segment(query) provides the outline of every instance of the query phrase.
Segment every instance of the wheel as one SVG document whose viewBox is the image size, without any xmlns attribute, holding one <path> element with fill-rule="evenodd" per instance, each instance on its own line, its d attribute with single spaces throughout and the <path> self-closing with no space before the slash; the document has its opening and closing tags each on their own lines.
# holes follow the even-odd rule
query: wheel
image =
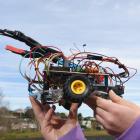
<svg viewBox="0 0 140 140">
<path fill-rule="evenodd" d="M 59 103 L 59 106 L 63 106 L 65 109 L 70 110 L 70 109 L 72 102 L 71 102 L 67 100 L 62 99 Z M 81 106 L 82 102 L 80 102 L 78 106 L 78 108 Z"/>
<path fill-rule="evenodd" d="M 71 102 L 66 102 L 65 100 L 64 104 L 61 105 L 65 108 L 65 109 L 70 110 L 71 104 Z"/>
<path fill-rule="evenodd" d="M 82 102 L 85 98 L 87 98 L 92 91 L 92 85 L 90 79 L 88 77 L 80 75 L 72 75 L 74 76 L 70 76 L 69 79 L 65 82 L 63 90 L 64 90 L 64 99 L 67 100 L 71 101 L 72 102 L 78 102 L 78 103 Z"/>
</svg>

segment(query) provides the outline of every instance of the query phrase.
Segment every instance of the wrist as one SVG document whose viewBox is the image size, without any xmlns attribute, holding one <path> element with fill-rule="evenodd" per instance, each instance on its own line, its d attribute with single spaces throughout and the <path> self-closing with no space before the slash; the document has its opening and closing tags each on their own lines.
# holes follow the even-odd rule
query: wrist
<svg viewBox="0 0 140 140">
<path fill-rule="evenodd" d="M 128 127 L 130 128 L 128 128 L 120 135 L 116 137 L 117 139 L 118 140 L 125 140 L 123 139 L 127 140 L 125 139 L 130 140 L 135 139 L 139 139 L 139 135 L 140 137 L 139 133 L 140 121 L 140 116 Z"/>
</svg>

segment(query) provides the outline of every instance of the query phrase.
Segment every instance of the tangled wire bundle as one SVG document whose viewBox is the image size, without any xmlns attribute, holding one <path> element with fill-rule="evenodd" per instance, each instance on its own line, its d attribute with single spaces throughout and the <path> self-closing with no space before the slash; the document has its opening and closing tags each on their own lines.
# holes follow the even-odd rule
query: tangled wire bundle
<svg viewBox="0 0 140 140">
<path fill-rule="evenodd" d="M 81 103 L 84 100 L 95 90 L 100 91 L 104 93 L 111 89 L 115 90 L 117 94 L 121 96 L 124 92 L 124 83 L 126 82 L 136 74 L 137 70 L 133 68 L 128 67 L 121 63 L 117 58 L 113 57 L 109 57 L 101 54 L 83 51 L 82 53 L 78 48 L 78 51 L 67 57 L 63 53 L 59 48 L 51 46 L 44 46 L 39 43 L 33 39 L 29 37 L 18 31 L 0 30 L 0 35 L 7 36 L 18 40 L 23 42 L 30 47 L 30 51 L 15 48 L 11 46 L 7 46 L 6 49 L 11 51 L 22 56 L 22 59 L 19 67 L 21 75 L 28 81 L 30 95 L 35 96 L 39 99 L 44 103 L 51 103 L 49 104 L 58 103 L 64 106 L 67 110 L 72 102 L 77 102 Z M 130 70 L 134 70 L 133 74 L 130 74 Z"/>
</svg>

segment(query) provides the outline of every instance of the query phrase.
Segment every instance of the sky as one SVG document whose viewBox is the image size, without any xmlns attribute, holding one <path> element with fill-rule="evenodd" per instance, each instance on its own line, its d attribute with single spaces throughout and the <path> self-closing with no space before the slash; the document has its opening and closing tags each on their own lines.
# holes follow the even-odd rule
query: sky
<svg viewBox="0 0 140 140">
<path fill-rule="evenodd" d="M 140 1 L 138 0 L 35 0 L 23 0 L 16 0 L 6 1 L 0 0 L 0 28 L 2 29 L 19 30 L 30 36 L 45 45 L 51 45 L 59 47 L 65 54 L 70 54 L 69 49 L 74 47 L 74 43 L 79 49 L 83 50 L 82 45 L 86 43 L 87 45 L 86 50 L 88 51 L 100 53 L 110 56 L 118 57 L 120 61 L 121 61 L 128 66 L 133 67 L 138 69 L 138 74 L 125 85 L 126 86 L 124 98 L 140 105 L 140 52 Z M 3 100 L 5 104 L 8 104 L 9 108 L 13 110 L 20 108 L 24 108 L 28 106 L 31 106 L 28 98 L 27 83 L 22 77 L 19 72 L 19 64 L 21 57 L 11 53 L 5 50 L 5 46 L 9 44 L 17 47 L 25 49 L 29 49 L 27 46 L 20 42 L 11 39 L 6 37 L 0 36 L 0 87 L 3 92 L 4 96 Z M 82 105 L 79 110 L 84 116 L 92 116 L 92 112 L 86 105 Z M 61 107 L 57 107 L 57 111 L 66 111 Z"/>
</svg>

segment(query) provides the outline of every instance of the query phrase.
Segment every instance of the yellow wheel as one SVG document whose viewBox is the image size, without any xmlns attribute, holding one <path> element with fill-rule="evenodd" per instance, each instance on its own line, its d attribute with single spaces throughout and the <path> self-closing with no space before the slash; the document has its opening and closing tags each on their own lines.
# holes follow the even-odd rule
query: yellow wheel
<svg viewBox="0 0 140 140">
<path fill-rule="evenodd" d="M 85 92 L 86 88 L 86 84 L 81 80 L 76 80 L 72 82 L 71 85 L 71 89 L 74 94 L 83 94 Z"/>
<path fill-rule="evenodd" d="M 64 94 L 63 97 L 65 101 L 66 99 L 66 102 L 72 102 L 83 103 L 81 102 L 90 95 L 91 92 L 92 94 L 92 84 L 90 80 L 87 76 L 79 75 L 73 75 L 69 77 L 64 84 L 63 90 Z"/>
</svg>

